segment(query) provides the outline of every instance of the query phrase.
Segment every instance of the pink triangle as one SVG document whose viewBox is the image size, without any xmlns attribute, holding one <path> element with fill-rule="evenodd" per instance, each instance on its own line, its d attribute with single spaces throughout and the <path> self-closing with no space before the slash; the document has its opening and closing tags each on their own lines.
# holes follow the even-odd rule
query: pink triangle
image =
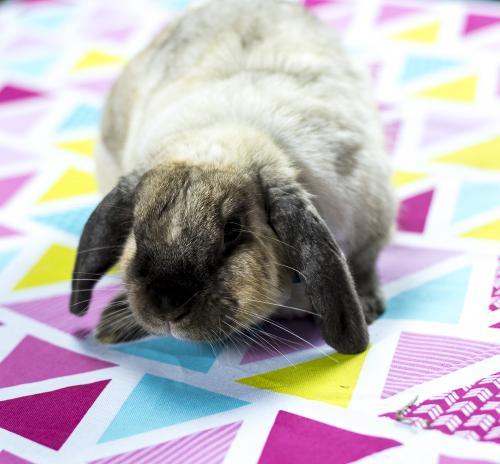
<svg viewBox="0 0 500 464">
<path fill-rule="evenodd" d="M 304 463 L 313 464 L 333 463 L 338 464 L 345 464 L 350 463 L 392 447 L 401 446 L 400 442 L 388 438 L 366 435 L 353 432 L 284 411 L 279 411 L 268 437 L 259 460 L 259 464 L 300 464 Z"/>
<path fill-rule="evenodd" d="M 13 136 L 25 136 L 40 120 L 43 117 L 47 114 L 47 110 L 43 108 L 36 108 L 28 111 L 24 111 L 20 113 L 12 114 L 0 114 L 0 132 Z"/>
<path fill-rule="evenodd" d="M 402 123 L 399 119 L 395 121 L 392 121 L 385 124 L 384 128 L 386 140 L 386 145 L 387 151 L 391 154 L 393 154 L 398 140 L 401 127 Z"/>
<path fill-rule="evenodd" d="M 377 265 L 380 277 L 383 284 L 393 281 L 425 269 L 429 267 L 456 256 L 460 254 L 459 252 L 426 248 L 402 246 L 403 245 L 391 245 L 384 249 L 379 258 Z"/>
<path fill-rule="evenodd" d="M 497 323 L 496 323 L 488 327 L 493 328 L 500 329 L 500 322 L 499 322 Z"/>
<path fill-rule="evenodd" d="M 104 79 L 100 80 L 95 80 L 75 83 L 75 87 L 76 87 L 85 91 L 96 94 L 100 96 L 104 95 L 108 93 L 113 83 L 114 79 Z"/>
<path fill-rule="evenodd" d="M 4 226 L 0 224 L 0 238 L 10 237 L 14 236 L 19 235 L 19 232 L 15 230 L 8 227 Z"/>
<path fill-rule="evenodd" d="M 34 157 L 30 154 L 10 147 L 5 145 L 0 145 L 0 161 L 3 166 L 10 164 L 16 164 L 21 163 L 27 161 L 33 161 Z"/>
<path fill-rule="evenodd" d="M 8 400 L 0 401 L 0 427 L 25 438 L 55 450 L 59 450 L 69 437 L 106 386 L 110 380 L 105 380 L 93 383 L 68 387 L 53 391 L 20 397 Z"/>
<path fill-rule="evenodd" d="M 2 305 L 16 312 L 17 312 L 80 338 L 87 336 L 95 327 L 99 320 L 100 314 L 105 307 L 117 293 L 117 286 L 109 286 L 95 289 L 88 313 L 83 317 L 77 317 L 69 312 L 69 294 L 67 294 L 35 300 L 26 301 L 18 303 L 5 303 Z"/>
<path fill-rule="evenodd" d="M 434 193 L 433 189 L 403 200 L 400 205 L 397 222 L 399 230 L 408 232 L 423 233 L 425 229 L 428 214 Z"/>
<path fill-rule="evenodd" d="M 423 127 L 423 134 L 419 144 L 422 146 L 428 146 L 454 137 L 468 131 L 472 131 L 482 127 L 489 122 L 486 118 L 469 118 L 461 116 L 458 117 L 450 114 L 430 114 L 425 121 Z"/>
<path fill-rule="evenodd" d="M 97 370 L 115 366 L 115 364 L 77 353 L 30 336 L 26 336 L 0 363 L 0 388 L 10 387 L 16 385 L 34 382 Z"/>
<path fill-rule="evenodd" d="M 17 192 L 18 190 L 22 188 L 27 181 L 31 179 L 32 174 L 28 174 L 24 175 L 18 176 L 8 178 L 0 179 L 0 208 L 6 205 Z"/>
<path fill-rule="evenodd" d="M 319 328 L 314 322 L 308 319 L 294 319 L 287 321 L 279 321 L 279 324 L 288 330 L 282 329 L 270 324 L 261 328 L 266 332 L 260 332 L 261 341 L 258 343 L 250 344 L 249 348 L 245 353 L 240 362 L 241 365 L 263 360 L 296 352 L 311 348 L 311 345 L 316 346 L 324 344 Z M 265 350 L 262 346 L 263 342 L 262 338 L 270 344 Z M 308 342 L 304 341 L 289 332 L 292 332 Z"/>
<path fill-rule="evenodd" d="M 10 103 L 15 101 L 27 99 L 44 96 L 41 92 L 30 89 L 12 85 L 6 85 L 0 89 L 0 104 Z"/>
<path fill-rule="evenodd" d="M 386 398 L 414 386 L 443 376 L 496 355 L 500 354 L 500 345 L 452 337 L 419 334 L 406 332 L 402 332 L 397 345 L 381 397 Z"/>
<path fill-rule="evenodd" d="M 4 51 L 6 51 L 9 53 L 14 53 L 18 56 L 22 52 L 26 50 L 35 49 L 39 50 L 44 48 L 48 48 L 53 46 L 53 41 L 48 40 L 48 38 L 43 36 L 37 35 L 18 35 L 4 47 Z"/>
<path fill-rule="evenodd" d="M 468 14 L 464 27 L 463 32 L 464 35 L 467 35 L 478 30 L 495 25 L 500 23 L 500 16 L 483 15 L 475 14 Z"/>
<path fill-rule="evenodd" d="M 32 464 L 31 462 L 18 457 L 4 450 L 5 451 L 0 451 L 0 464 Z"/>
<path fill-rule="evenodd" d="M 98 34 L 97 35 L 98 37 L 110 40 L 111 41 L 115 41 L 119 43 L 123 43 L 133 33 L 135 29 L 135 25 L 126 26 L 110 30 L 109 29 Z"/>
<path fill-rule="evenodd" d="M 224 425 L 209 429 L 153 446 L 143 448 L 130 452 L 117 455 L 108 458 L 98 459 L 88 464 L 111 464 L 115 463 L 128 464 L 134 464 L 140 461 L 142 462 L 171 463 L 182 462 L 186 464 L 191 463 L 201 463 L 222 464 L 232 442 L 241 425 L 241 422 Z M 147 458 L 151 456 L 151 461 Z"/>
<path fill-rule="evenodd" d="M 397 19 L 398 19 L 404 16 L 421 12 L 422 10 L 421 8 L 409 6 L 405 6 L 393 4 L 387 4 L 381 7 L 375 23 L 380 24 L 385 23 Z"/>
<path fill-rule="evenodd" d="M 339 34 L 343 34 L 347 32 L 347 31 L 351 25 L 353 18 L 353 14 L 348 13 L 343 15 L 328 19 L 327 24 L 335 29 Z"/>
<path fill-rule="evenodd" d="M 303 0 L 304 6 L 308 8 L 314 7 L 326 4 L 335 3 L 335 0 Z"/>
</svg>

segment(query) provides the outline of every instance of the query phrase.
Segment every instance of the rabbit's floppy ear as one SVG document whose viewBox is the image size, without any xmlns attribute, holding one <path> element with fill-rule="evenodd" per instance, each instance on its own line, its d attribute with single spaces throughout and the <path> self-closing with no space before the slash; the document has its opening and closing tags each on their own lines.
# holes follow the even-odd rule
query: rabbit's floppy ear
<svg viewBox="0 0 500 464">
<path fill-rule="evenodd" d="M 79 242 L 76 261 L 73 272 L 72 289 L 70 308 L 71 312 L 78 315 L 84 315 L 88 309 L 93 288 L 97 282 L 104 274 L 111 267 L 118 261 L 132 225 L 134 196 L 136 182 L 135 176 L 131 175 L 127 177 L 122 177 L 114 189 L 106 195 L 90 216 L 84 228 Z"/>
<path fill-rule="evenodd" d="M 304 279 L 305 290 L 313 308 L 320 318 L 323 339 L 340 353 L 353 354 L 361 352 L 367 348 L 369 339 L 367 327 L 358 295 L 345 258 L 332 234 L 301 186 L 295 183 L 287 186 L 268 188 L 267 206 L 270 222 L 280 240 L 284 242 L 290 265 L 298 269 Z"/>
</svg>

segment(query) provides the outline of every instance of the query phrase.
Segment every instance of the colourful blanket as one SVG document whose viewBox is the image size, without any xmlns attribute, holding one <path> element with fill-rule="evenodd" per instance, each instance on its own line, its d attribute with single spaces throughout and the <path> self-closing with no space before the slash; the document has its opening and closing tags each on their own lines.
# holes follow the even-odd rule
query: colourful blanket
<svg viewBox="0 0 500 464">
<path fill-rule="evenodd" d="M 371 327 L 371 347 L 359 356 L 338 355 L 322 342 L 316 327 L 307 321 L 293 321 L 269 328 L 269 345 L 264 349 L 259 343 L 229 347 L 194 344 L 167 338 L 153 338 L 113 347 L 100 346 L 91 336 L 101 309 L 117 289 L 118 276 L 108 275 L 97 289 L 89 316 L 79 319 L 67 313 L 69 282 L 79 232 L 98 199 L 92 155 L 104 95 L 125 61 L 185 4 L 180 0 L 23 0 L 1 3 L 0 20 L 0 463 L 149 463 L 348 463 L 353 462 L 406 463 L 492 463 L 500 460 L 500 228 L 500 4 L 465 2 L 307 0 L 310 9 L 339 31 L 354 59 L 371 71 L 395 169 L 394 182 L 401 201 L 399 232 L 380 260 L 380 270 L 388 302 L 386 314 Z"/>
</svg>

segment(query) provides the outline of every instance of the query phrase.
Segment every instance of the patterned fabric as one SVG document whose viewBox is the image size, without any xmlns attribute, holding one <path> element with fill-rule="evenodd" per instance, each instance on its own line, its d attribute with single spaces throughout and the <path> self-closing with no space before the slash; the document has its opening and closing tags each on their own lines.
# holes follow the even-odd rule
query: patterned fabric
<svg viewBox="0 0 500 464">
<path fill-rule="evenodd" d="M 79 319 L 68 312 L 71 271 L 81 230 L 100 198 L 96 186 L 93 155 L 105 95 L 126 61 L 190 2 L 184 0 L 11 0 L 0 5 L 0 368 L 0 463 L 70 464 L 167 463 L 307 463 L 371 461 L 398 463 L 498 463 L 500 425 L 498 392 L 500 352 L 500 156 L 500 4 L 462 1 L 360 0 L 303 0 L 307 8 L 339 33 L 351 57 L 371 78 L 394 170 L 393 182 L 400 202 L 396 235 L 379 259 L 378 267 L 387 301 L 386 313 L 370 327 L 371 346 L 357 357 L 338 354 L 325 344 L 317 326 L 306 318 L 263 325 L 262 339 L 224 346 L 156 337 L 111 347 L 98 344 L 92 334 L 103 308 L 113 299 L 121 284 L 116 270 L 105 277 L 95 290 L 88 315 Z"/>
</svg>

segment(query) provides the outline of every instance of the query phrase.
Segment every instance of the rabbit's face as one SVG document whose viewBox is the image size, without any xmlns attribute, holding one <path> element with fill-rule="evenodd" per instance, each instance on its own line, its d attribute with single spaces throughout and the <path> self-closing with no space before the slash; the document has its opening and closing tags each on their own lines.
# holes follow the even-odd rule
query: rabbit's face
<svg viewBox="0 0 500 464">
<path fill-rule="evenodd" d="M 180 165 L 166 168 L 158 167 L 144 176 L 137 188 L 132 230 L 124 248 L 121 264 L 131 310 L 138 322 L 150 332 L 157 334 L 171 334 L 179 338 L 202 340 L 224 338 L 263 320 L 280 304 L 291 279 L 289 268 L 279 265 L 285 261 L 281 243 L 268 223 L 262 195 L 256 182 L 236 171 L 223 169 L 202 169 Z"/>
</svg>

